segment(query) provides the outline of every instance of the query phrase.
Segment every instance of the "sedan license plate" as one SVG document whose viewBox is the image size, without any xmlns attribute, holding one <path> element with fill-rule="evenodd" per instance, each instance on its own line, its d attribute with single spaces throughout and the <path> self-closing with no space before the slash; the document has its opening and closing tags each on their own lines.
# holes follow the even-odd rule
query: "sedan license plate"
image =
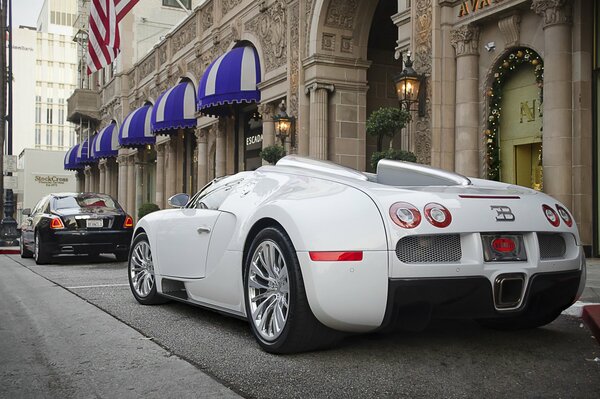
<svg viewBox="0 0 600 399">
<path fill-rule="evenodd" d="M 513 234 L 489 233 L 487 234 L 481 234 L 485 262 L 527 261 L 526 252 L 522 234 Z"/>
<path fill-rule="evenodd" d="M 86 222 L 86 227 L 89 228 L 102 228 L 103 226 L 103 220 L 88 219 Z"/>
</svg>

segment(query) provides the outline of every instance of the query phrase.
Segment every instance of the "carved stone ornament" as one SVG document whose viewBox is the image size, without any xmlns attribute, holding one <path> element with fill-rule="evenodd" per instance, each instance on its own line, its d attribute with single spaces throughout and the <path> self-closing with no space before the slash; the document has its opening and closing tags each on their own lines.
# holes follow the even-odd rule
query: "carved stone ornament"
<svg viewBox="0 0 600 399">
<path fill-rule="evenodd" d="M 498 26 L 503 35 L 506 46 L 507 47 L 515 46 L 519 44 L 520 36 L 520 16 L 517 14 L 515 14 L 500 20 L 498 23 Z"/>
<path fill-rule="evenodd" d="M 358 2 L 355 0 L 331 0 L 327 12 L 325 25 L 331 27 L 352 30 L 354 27 L 355 14 L 358 9 Z"/>
<path fill-rule="evenodd" d="M 158 58 L 159 66 L 160 66 L 164 65 L 167 61 L 168 53 L 167 55 L 168 47 L 166 41 L 163 45 L 158 48 Z"/>
<path fill-rule="evenodd" d="M 195 131 L 194 131 L 196 139 L 198 143 L 205 143 L 207 142 L 208 134 L 208 129 L 203 127 L 204 128 L 196 127 Z"/>
<path fill-rule="evenodd" d="M 348 53 L 352 54 L 353 50 L 353 39 L 352 37 L 342 36 L 341 39 L 341 52 Z"/>
<path fill-rule="evenodd" d="M 222 0 L 222 15 L 225 15 L 234 8 L 239 5 L 242 1 L 243 0 Z"/>
<path fill-rule="evenodd" d="M 414 67 L 417 72 L 425 75 L 427 80 L 431 76 L 432 68 L 432 23 L 433 7 L 432 0 L 418 0 L 412 4 L 415 7 L 416 19 L 413 26 L 414 32 Z M 419 163 L 427 164 L 431 164 L 431 147 L 432 143 L 431 116 L 432 112 L 431 107 L 432 85 L 427 83 L 426 90 L 425 116 L 421 117 L 416 117 L 415 129 L 413 138 L 414 152 Z M 393 83 L 389 82 L 388 87 L 393 87 Z"/>
<path fill-rule="evenodd" d="M 300 6 L 298 2 L 296 2 L 289 8 L 288 21 L 290 36 L 290 46 L 288 82 L 289 82 L 290 90 L 288 98 L 288 112 L 291 116 L 298 117 L 298 112 L 299 79 L 300 51 L 299 52 L 300 45 L 300 34 L 299 30 Z"/>
<path fill-rule="evenodd" d="M 304 50 L 304 56 L 308 55 L 308 48 L 310 40 L 308 40 L 309 34 L 309 30 L 311 25 L 311 21 L 313 10 L 314 0 L 307 0 L 301 3 L 304 3 L 304 30 L 303 28 L 304 33 L 304 37 L 308 39 L 304 40 L 306 44 Z"/>
<path fill-rule="evenodd" d="M 324 32 L 322 38 L 322 42 L 321 46 L 322 50 L 330 51 L 334 51 L 335 50 L 336 42 L 336 35 L 332 33 L 330 33 Z"/>
<path fill-rule="evenodd" d="M 257 108 L 259 113 L 261 114 L 263 122 L 266 121 L 272 121 L 273 116 L 275 112 L 275 106 L 271 103 L 260 103 L 262 104 L 258 104 Z"/>
<path fill-rule="evenodd" d="M 230 25 L 231 35 L 233 39 L 233 40 L 237 42 L 241 40 L 242 28 L 242 22 L 240 18 L 236 18 Z"/>
<path fill-rule="evenodd" d="M 572 20 L 571 7 L 572 7 L 571 0 L 533 0 L 532 3 L 531 8 L 534 12 L 543 17 L 544 21 L 544 28 L 552 25 L 561 24 L 571 24 Z"/>
<path fill-rule="evenodd" d="M 456 56 L 471 55 L 478 55 L 479 33 L 479 27 L 469 24 L 470 25 L 465 25 L 451 31 L 451 36 L 450 38 L 452 46 L 456 49 Z"/>
<path fill-rule="evenodd" d="M 184 26 L 176 31 L 173 35 L 171 41 L 171 55 L 175 54 L 186 46 L 194 40 L 196 36 L 196 18 L 192 18 L 185 22 Z"/>
<path fill-rule="evenodd" d="M 276 0 L 263 14 L 262 12 L 246 23 L 246 29 L 259 37 L 264 54 L 265 68 L 267 72 L 284 65 L 287 60 L 286 10 L 284 5 L 281 0 Z"/>
<path fill-rule="evenodd" d="M 210 28 L 213 24 L 213 3 L 211 2 L 210 4 L 203 9 L 202 14 L 201 21 L 202 19 L 202 26 L 203 30 L 206 30 Z"/>
<path fill-rule="evenodd" d="M 151 75 L 154 70 L 156 69 L 155 60 L 155 56 L 156 55 L 152 54 L 142 62 L 139 67 L 139 74 L 140 80 L 144 80 L 147 76 Z"/>
</svg>

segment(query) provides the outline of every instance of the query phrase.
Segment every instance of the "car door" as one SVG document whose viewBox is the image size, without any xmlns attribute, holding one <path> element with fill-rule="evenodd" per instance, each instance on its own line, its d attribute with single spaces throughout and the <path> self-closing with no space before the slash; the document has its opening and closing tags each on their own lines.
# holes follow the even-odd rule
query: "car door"
<svg viewBox="0 0 600 399">
<path fill-rule="evenodd" d="M 162 223 L 156 234 L 156 242 L 158 259 L 161 274 L 165 276 L 185 278 L 205 278 L 207 253 L 214 227 L 221 213 L 218 209 L 232 189 L 232 185 L 225 185 L 198 197 L 191 206 L 173 211 Z"/>
<path fill-rule="evenodd" d="M 33 209 L 30 215 L 27 216 L 23 221 L 21 227 L 23 240 L 25 245 L 29 247 L 33 247 L 34 233 L 37 222 L 39 222 L 43 210 L 48 204 L 49 197 L 44 197 L 39 201 Z"/>
</svg>

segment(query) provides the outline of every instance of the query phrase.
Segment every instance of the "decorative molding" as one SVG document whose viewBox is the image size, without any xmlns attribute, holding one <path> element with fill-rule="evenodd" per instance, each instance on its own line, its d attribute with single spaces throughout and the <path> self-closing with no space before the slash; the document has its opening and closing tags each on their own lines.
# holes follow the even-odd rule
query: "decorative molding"
<svg viewBox="0 0 600 399">
<path fill-rule="evenodd" d="M 206 143 L 208 138 L 208 129 L 203 127 L 202 128 L 198 127 L 197 127 L 194 132 L 197 142 L 198 143 Z"/>
<path fill-rule="evenodd" d="M 142 61 L 138 68 L 139 74 L 139 80 L 141 81 L 143 80 L 151 74 L 156 68 L 155 54 L 151 54 L 149 57 Z"/>
<path fill-rule="evenodd" d="M 479 36 L 480 30 L 478 26 L 471 24 L 464 25 L 451 31 L 450 38 L 452 45 L 455 49 L 457 57 L 467 55 L 478 55 Z"/>
<path fill-rule="evenodd" d="M 290 88 L 288 99 L 288 111 L 291 116 L 297 117 L 298 115 L 299 78 L 300 52 L 300 34 L 299 30 L 300 18 L 300 4 L 297 2 L 290 6 L 288 15 L 289 37 L 290 41 L 289 46 L 289 65 L 288 80 Z"/>
<path fill-rule="evenodd" d="M 330 33 L 324 32 L 322 36 L 321 45 L 322 50 L 331 51 L 335 51 L 336 43 L 336 35 L 332 33 Z"/>
<path fill-rule="evenodd" d="M 325 90 L 329 92 L 329 93 L 333 93 L 335 91 L 335 87 L 333 84 L 318 82 L 314 82 L 307 85 L 305 85 L 305 94 L 309 95 L 311 91 L 321 90 Z"/>
<path fill-rule="evenodd" d="M 331 0 L 327 11 L 325 25 L 330 27 L 351 30 L 354 28 L 355 14 L 358 9 L 358 4 L 357 0 Z"/>
<path fill-rule="evenodd" d="M 531 8 L 534 12 L 543 17 L 544 21 L 544 29 L 549 26 L 561 24 L 572 24 L 572 6 L 571 1 L 563 0 L 533 0 L 532 3 Z"/>
<path fill-rule="evenodd" d="M 416 18 L 414 22 L 414 67 L 417 72 L 425 75 L 426 79 L 430 80 L 432 69 L 432 23 L 433 7 L 432 0 L 418 0 L 412 4 L 416 12 Z M 431 116 L 432 112 L 431 108 L 432 86 L 431 82 L 425 86 L 427 91 L 425 95 L 426 100 L 424 117 L 416 117 L 415 130 L 413 137 L 414 152 L 417 158 L 417 162 L 425 164 L 431 164 L 431 158 L 432 134 L 431 127 Z"/>
<path fill-rule="evenodd" d="M 346 53 L 353 53 L 353 37 L 343 36 L 341 38 L 341 52 Z"/>
<path fill-rule="evenodd" d="M 261 114 L 263 122 L 268 121 L 272 121 L 275 113 L 275 109 L 276 109 L 275 105 L 271 103 L 260 103 L 262 104 L 258 104 L 257 108 L 259 113 Z"/>
<path fill-rule="evenodd" d="M 158 62 L 159 66 L 161 66 L 165 64 L 168 60 L 168 44 L 169 43 L 165 42 L 157 49 L 158 57 Z"/>
<path fill-rule="evenodd" d="M 304 3 L 304 25 L 303 30 L 305 39 L 304 57 L 308 55 L 308 47 L 310 42 L 309 37 L 309 32 L 313 11 L 314 0 L 306 0 L 301 3 Z"/>
<path fill-rule="evenodd" d="M 520 15 L 515 14 L 498 21 L 498 26 L 502 34 L 503 34 L 506 47 L 516 46 L 519 44 L 520 36 Z"/>
<path fill-rule="evenodd" d="M 242 23 L 241 18 L 236 18 L 235 20 L 231 22 L 230 28 L 231 34 L 233 41 L 237 42 L 241 40 L 242 28 Z"/>
<path fill-rule="evenodd" d="M 286 9 L 281 0 L 277 0 L 264 12 L 259 14 L 246 23 L 245 27 L 249 31 L 254 33 L 258 36 L 262 46 L 265 64 L 265 70 L 268 72 L 286 64 L 287 58 Z"/>
</svg>

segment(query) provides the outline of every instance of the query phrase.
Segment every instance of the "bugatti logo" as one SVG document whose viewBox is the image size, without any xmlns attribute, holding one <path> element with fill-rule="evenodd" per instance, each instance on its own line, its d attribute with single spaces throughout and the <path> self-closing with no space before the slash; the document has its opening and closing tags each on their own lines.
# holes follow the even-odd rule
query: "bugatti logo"
<svg viewBox="0 0 600 399">
<path fill-rule="evenodd" d="M 497 206 L 493 205 L 489 207 L 497 213 L 496 217 L 496 221 L 501 222 L 511 222 L 515 220 L 515 216 L 512 212 L 510 208 L 507 206 Z"/>
</svg>

